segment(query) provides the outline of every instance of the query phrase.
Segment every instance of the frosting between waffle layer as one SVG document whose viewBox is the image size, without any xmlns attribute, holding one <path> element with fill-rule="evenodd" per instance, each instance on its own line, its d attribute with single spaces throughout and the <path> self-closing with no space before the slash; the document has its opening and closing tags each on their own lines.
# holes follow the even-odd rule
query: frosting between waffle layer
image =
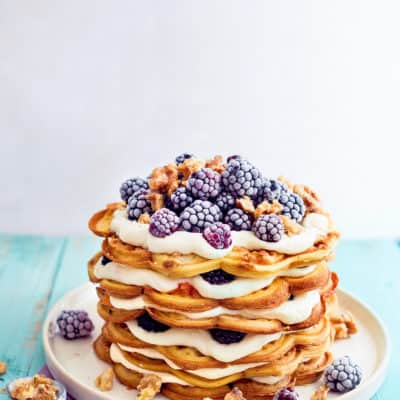
<svg viewBox="0 0 400 400">
<path fill-rule="evenodd" d="M 184 315 L 189 318 L 194 319 L 209 318 L 222 315 L 239 315 L 248 318 L 255 318 L 276 319 L 286 324 L 294 324 L 302 322 L 308 319 L 311 314 L 313 309 L 320 301 L 319 290 L 313 290 L 298 296 L 294 300 L 289 300 L 277 307 L 272 309 L 253 309 L 233 310 L 220 306 L 214 308 L 203 312 L 186 312 L 171 310 L 146 302 L 143 296 L 139 296 L 131 299 L 123 299 L 110 296 L 110 301 L 113 306 L 119 309 L 128 310 L 132 310 L 141 309 L 147 306 L 153 308 L 164 311 L 174 312 Z"/>
<path fill-rule="evenodd" d="M 233 281 L 222 285 L 212 285 L 200 276 L 183 279 L 172 279 L 152 270 L 134 268 L 113 262 L 110 262 L 105 265 L 101 265 L 101 258 L 96 263 L 94 270 L 95 276 L 99 279 L 108 279 L 130 285 L 144 286 L 150 284 L 156 290 L 162 292 L 169 292 L 178 288 L 179 284 L 184 283 L 188 283 L 192 286 L 204 297 L 214 299 L 224 299 L 242 296 L 267 287 L 278 277 L 302 277 L 314 271 L 316 267 L 315 265 L 299 268 L 295 268 L 278 272 L 267 278 L 260 279 L 242 278 L 237 278 Z"/>
<path fill-rule="evenodd" d="M 189 254 L 193 253 L 205 258 L 210 259 L 223 258 L 231 251 L 233 246 L 246 248 L 250 250 L 266 250 L 275 251 L 285 254 L 296 254 L 304 251 L 311 247 L 314 243 L 328 232 L 329 224 L 328 218 L 322 214 L 312 213 L 308 214 L 304 219 L 302 224 L 303 228 L 301 232 L 295 235 L 291 236 L 284 235 L 280 241 L 275 243 L 263 241 L 257 238 L 253 232 L 249 231 L 232 231 L 232 246 L 226 249 L 215 249 L 204 239 L 201 233 L 197 233 L 182 231 L 178 231 L 169 236 L 162 238 L 153 237 L 149 232 L 149 225 L 132 221 L 127 218 L 126 210 L 118 210 L 114 212 L 110 227 L 111 231 L 117 234 L 122 241 L 129 244 L 146 248 L 154 253 L 169 253 L 178 252 L 182 254 Z"/>
</svg>

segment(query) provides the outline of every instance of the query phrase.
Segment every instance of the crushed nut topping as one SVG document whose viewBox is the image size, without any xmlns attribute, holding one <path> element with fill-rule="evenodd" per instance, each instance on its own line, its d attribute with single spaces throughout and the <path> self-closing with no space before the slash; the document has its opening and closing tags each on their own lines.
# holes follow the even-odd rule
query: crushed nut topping
<svg viewBox="0 0 400 400">
<path fill-rule="evenodd" d="M 331 321 L 333 324 L 335 331 L 335 339 L 343 339 L 347 338 L 351 335 L 357 333 L 358 329 L 353 316 L 350 312 L 347 311 L 339 315 L 335 315 L 331 317 Z"/>
<path fill-rule="evenodd" d="M 279 214 L 282 210 L 282 205 L 276 200 L 275 200 L 271 203 L 267 202 L 269 201 L 264 201 L 257 206 L 254 213 L 255 218 L 257 218 L 262 215 L 265 214 Z"/>
<path fill-rule="evenodd" d="M 205 162 L 203 160 L 199 160 L 194 158 L 189 158 L 191 159 L 186 159 L 183 163 L 178 166 L 178 170 L 182 175 L 182 184 L 185 185 L 186 181 L 187 181 L 191 174 L 197 171 L 201 168 L 205 166 Z"/>
<path fill-rule="evenodd" d="M 153 170 L 149 179 L 148 183 L 150 188 L 152 192 L 163 193 L 171 193 L 179 186 L 178 175 L 178 167 L 174 164 L 169 164 L 162 167 L 158 167 Z"/>
<path fill-rule="evenodd" d="M 137 388 L 138 391 L 137 400 L 150 400 L 154 398 L 160 391 L 162 383 L 162 381 L 160 377 L 154 374 L 149 374 L 143 376 L 138 385 Z"/>
<path fill-rule="evenodd" d="M 223 159 L 221 155 L 216 155 L 213 159 L 209 160 L 206 161 L 205 166 L 205 167 L 210 168 L 220 174 L 225 170 L 225 166 L 223 162 Z"/>
<path fill-rule="evenodd" d="M 153 211 L 157 211 L 162 208 L 164 207 L 164 198 L 163 194 L 154 192 L 151 192 L 151 193 L 147 195 L 147 199 L 150 201 L 151 205 Z M 175 187 L 174 191 L 176 189 Z"/>
<path fill-rule="evenodd" d="M 224 400 L 246 400 L 241 390 L 236 387 L 234 387 L 230 392 L 225 395 Z"/>
<path fill-rule="evenodd" d="M 309 186 L 303 185 L 294 185 L 293 189 L 294 193 L 298 194 L 303 200 L 306 207 L 308 213 L 313 213 L 313 212 L 317 213 L 326 214 L 326 210 L 325 212 L 322 207 L 321 202 L 318 196 Z"/>
<path fill-rule="evenodd" d="M 145 224 L 149 224 L 150 222 L 150 215 L 147 213 L 143 213 L 145 214 L 141 214 L 138 220 L 139 223 Z"/>
<path fill-rule="evenodd" d="M 247 196 L 243 196 L 245 197 L 236 200 L 236 205 L 244 211 L 250 214 L 254 214 L 256 210 L 254 206 L 253 201 Z"/>
<path fill-rule="evenodd" d="M 114 373 L 113 368 L 109 367 L 102 373 L 97 377 L 95 381 L 95 385 L 99 390 L 104 391 L 108 391 L 112 390 L 114 382 Z"/>
<path fill-rule="evenodd" d="M 56 400 L 57 398 L 58 389 L 49 378 L 41 375 L 36 375 L 31 379 L 23 379 L 16 383 L 10 394 L 13 399 L 18 400 L 25 400 L 29 399 L 42 400 Z"/>
<path fill-rule="evenodd" d="M 4 362 L 0 361 L 0 375 L 5 374 L 7 371 L 7 364 Z"/>
<path fill-rule="evenodd" d="M 329 389 L 326 385 L 322 385 L 321 387 L 316 390 L 310 399 L 311 400 L 326 400 L 327 398 L 328 393 Z"/>
<path fill-rule="evenodd" d="M 293 190 L 294 185 L 288 178 L 281 176 L 280 176 L 276 179 L 279 181 L 285 184 L 289 189 L 289 190 Z"/>
<path fill-rule="evenodd" d="M 300 224 L 296 223 L 295 221 L 288 217 L 284 215 L 281 215 L 280 218 L 282 219 L 285 230 L 288 236 L 292 236 L 301 232 L 302 228 L 303 229 Z"/>
</svg>

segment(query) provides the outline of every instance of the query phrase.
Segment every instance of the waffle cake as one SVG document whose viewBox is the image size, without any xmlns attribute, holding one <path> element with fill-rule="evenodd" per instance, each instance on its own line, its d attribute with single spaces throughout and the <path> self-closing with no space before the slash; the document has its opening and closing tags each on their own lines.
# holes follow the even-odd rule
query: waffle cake
<svg viewBox="0 0 400 400">
<path fill-rule="evenodd" d="M 104 321 L 101 334 L 93 344 L 98 357 L 111 365 L 119 381 L 130 388 L 136 388 L 144 375 L 155 374 L 162 380 L 161 393 L 173 400 L 201 400 L 206 397 L 221 399 L 234 387 L 239 388 L 247 399 L 271 399 L 279 388 L 314 382 L 332 360 L 330 348 L 334 340 L 346 337 L 357 330 L 350 317 L 339 314 L 336 293 L 339 278 L 329 267 L 339 235 L 329 214 L 324 210 L 316 193 L 306 186 L 293 184 L 284 178 L 266 179 L 257 168 L 240 156 L 233 156 L 224 161 L 221 156 L 205 161 L 186 154 L 177 158 L 176 162 L 154 169 L 148 179 L 132 178 L 123 183 L 120 190 L 122 201 L 110 204 L 93 215 L 89 222 L 90 231 L 103 238 L 101 248 L 88 262 L 89 279 L 96 285 L 98 297 L 97 312 Z"/>
</svg>

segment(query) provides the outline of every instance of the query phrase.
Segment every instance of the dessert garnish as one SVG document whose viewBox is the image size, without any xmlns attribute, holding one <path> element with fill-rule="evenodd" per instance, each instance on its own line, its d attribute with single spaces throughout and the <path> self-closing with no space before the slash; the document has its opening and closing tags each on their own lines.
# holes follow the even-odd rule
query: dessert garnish
<svg viewBox="0 0 400 400">
<path fill-rule="evenodd" d="M 213 270 L 206 273 L 201 274 L 201 277 L 209 283 L 213 285 L 220 285 L 228 283 L 233 281 L 236 279 L 235 276 L 221 269 L 215 269 L 217 270 Z"/>
<path fill-rule="evenodd" d="M 6 373 L 7 371 L 7 364 L 5 362 L 1 361 L 0 362 L 0 375 L 2 375 Z"/>
<path fill-rule="evenodd" d="M 40 374 L 27 378 L 19 378 L 8 384 L 7 388 L 11 398 L 17 400 L 27 400 L 31 399 L 40 400 L 66 400 L 66 392 L 64 387 L 60 384 Z"/>
<path fill-rule="evenodd" d="M 89 316 L 87 312 L 82 310 L 63 310 L 57 319 L 57 323 L 60 333 L 62 337 L 68 340 L 72 340 L 80 338 L 88 337 L 94 329 L 94 325 Z"/>
<path fill-rule="evenodd" d="M 122 185 L 121 184 L 120 191 L 121 199 L 126 203 L 127 203 L 130 197 L 136 192 L 140 189 L 149 189 L 148 184 L 146 180 L 139 177 L 134 178 L 126 180 Z"/>
<path fill-rule="evenodd" d="M 329 389 L 326 385 L 322 385 L 315 391 L 310 399 L 311 400 L 326 400 L 328 395 Z"/>
<path fill-rule="evenodd" d="M 215 171 L 209 168 L 201 168 L 201 169 L 193 173 L 189 178 L 187 182 L 187 187 L 194 197 L 201 200 L 206 200 L 214 198 L 220 193 L 221 189 L 221 175 Z"/>
<path fill-rule="evenodd" d="M 230 209 L 234 207 L 235 205 L 235 198 L 229 193 L 225 191 L 222 191 L 215 199 L 215 203 L 220 209 L 224 214 Z"/>
<path fill-rule="evenodd" d="M 242 391 L 239 388 L 235 387 L 232 390 L 225 395 L 224 400 L 246 400 L 246 399 L 243 395 Z"/>
<path fill-rule="evenodd" d="M 154 319 L 146 312 L 137 318 L 137 322 L 140 327 L 145 330 L 149 332 L 164 332 L 170 329 L 170 327 Z"/>
<path fill-rule="evenodd" d="M 152 214 L 152 206 L 148 196 L 150 192 L 146 189 L 140 189 L 134 193 L 128 200 L 127 209 L 127 214 L 129 219 L 134 221 L 138 220 L 141 215 L 147 213 Z"/>
<path fill-rule="evenodd" d="M 246 231 L 250 231 L 252 226 L 253 219 L 251 215 L 246 213 L 246 212 L 239 208 L 232 208 L 227 212 L 225 217 L 224 222 L 230 226 L 232 230 L 239 231 L 243 230 Z"/>
<path fill-rule="evenodd" d="M 225 249 L 230 247 L 232 243 L 231 229 L 230 229 L 229 225 L 217 222 L 217 223 L 210 225 L 203 230 L 203 236 L 209 244 L 213 247 L 217 249 Z"/>
<path fill-rule="evenodd" d="M 253 226 L 253 231 L 257 237 L 261 240 L 268 242 L 277 242 L 281 240 L 283 236 L 284 232 L 284 228 L 282 220 L 278 215 L 274 214 L 269 214 L 265 215 L 261 215 L 256 221 Z"/>
<path fill-rule="evenodd" d="M 171 235 L 173 233 L 179 228 L 180 219 L 174 212 L 166 208 L 162 208 L 153 214 L 150 219 L 150 225 L 149 230 L 152 235 L 160 238 Z"/>
<path fill-rule="evenodd" d="M 184 163 L 184 161 L 193 157 L 193 154 L 187 153 L 183 153 L 176 157 L 175 161 L 177 165 Z"/>
<path fill-rule="evenodd" d="M 181 211 L 192 203 L 193 203 L 194 199 L 192 195 L 188 189 L 184 187 L 178 187 L 172 194 L 170 198 L 170 202 L 169 204 L 171 208 L 175 211 Z"/>
<path fill-rule="evenodd" d="M 336 359 L 331 365 L 327 367 L 324 373 L 323 380 L 325 384 L 330 390 L 334 392 L 338 392 L 342 393 L 350 391 L 360 384 L 362 377 L 362 372 L 360 367 L 348 356 L 344 356 L 344 357 Z"/>
<path fill-rule="evenodd" d="M 137 395 L 137 400 L 150 400 L 154 398 L 160 391 L 162 383 L 162 381 L 160 377 L 154 374 L 145 374 L 141 379 L 137 387 L 138 394 Z"/>
<path fill-rule="evenodd" d="M 237 343 L 243 340 L 246 335 L 246 333 L 235 331 L 215 328 L 210 330 L 209 331 L 211 335 L 214 340 L 221 344 L 227 345 L 235 343 Z"/>
<path fill-rule="evenodd" d="M 214 223 L 221 221 L 222 217 L 222 213 L 218 206 L 206 200 L 195 200 L 191 205 L 185 208 L 180 216 L 181 220 L 181 226 L 185 231 L 194 232 L 201 232 L 208 226 Z"/>
<path fill-rule="evenodd" d="M 295 389 L 291 387 L 287 387 L 289 388 L 283 388 L 277 391 L 274 396 L 273 399 L 274 400 L 299 400 L 299 396 Z"/>
<path fill-rule="evenodd" d="M 113 387 L 114 381 L 114 373 L 113 368 L 109 367 L 98 376 L 95 381 L 95 385 L 99 390 L 104 392 L 107 391 L 111 391 Z"/>
</svg>

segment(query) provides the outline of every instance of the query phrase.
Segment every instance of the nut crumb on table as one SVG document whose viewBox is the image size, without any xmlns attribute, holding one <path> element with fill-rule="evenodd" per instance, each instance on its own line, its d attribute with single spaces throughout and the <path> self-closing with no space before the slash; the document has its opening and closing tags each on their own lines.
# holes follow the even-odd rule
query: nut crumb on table
<svg viewBox="0 0 400 400">
<path fill-rule="evenodd" d="M 323 385 L 317 389 L 314 393 L 310 399 L 311 400 L 326 400 L 329 389 L 326 385 Z"/>
<path fill-rule="evenodd" d="M 114 382 L 114 372 L 112 368 L 108 368 L 96 378 L 95 383 L 95 385 L 99 390 L 104 391 L 108 391 L 112 390 Z"/>
<path fill-rule="evenodd" d="M 139 383 L 137 387 L 138 392 L 137 397 L 138 400 L 150 400 L 154 398 L 160 391 L 162 383 L 162 381 L 160 377 L 154 374 L 149 374 L 143 376 Z"/>
<path fill-rule="evenodd" d="M 5 374 L 7 371 L 7 364 L 4 362 L 0 361 L 0 375 Z"/>
<path fill-rule="evenodd" d="M 52 380 L 42 375 L 36 375 L 31 379 L 22 380 L 16 384 L 10 394 L 12 399 L 19 400 L 25 400 L 29 399 L 40 400 L 57 400 L 58 387 L 53 384 Z"/>
</svg>

